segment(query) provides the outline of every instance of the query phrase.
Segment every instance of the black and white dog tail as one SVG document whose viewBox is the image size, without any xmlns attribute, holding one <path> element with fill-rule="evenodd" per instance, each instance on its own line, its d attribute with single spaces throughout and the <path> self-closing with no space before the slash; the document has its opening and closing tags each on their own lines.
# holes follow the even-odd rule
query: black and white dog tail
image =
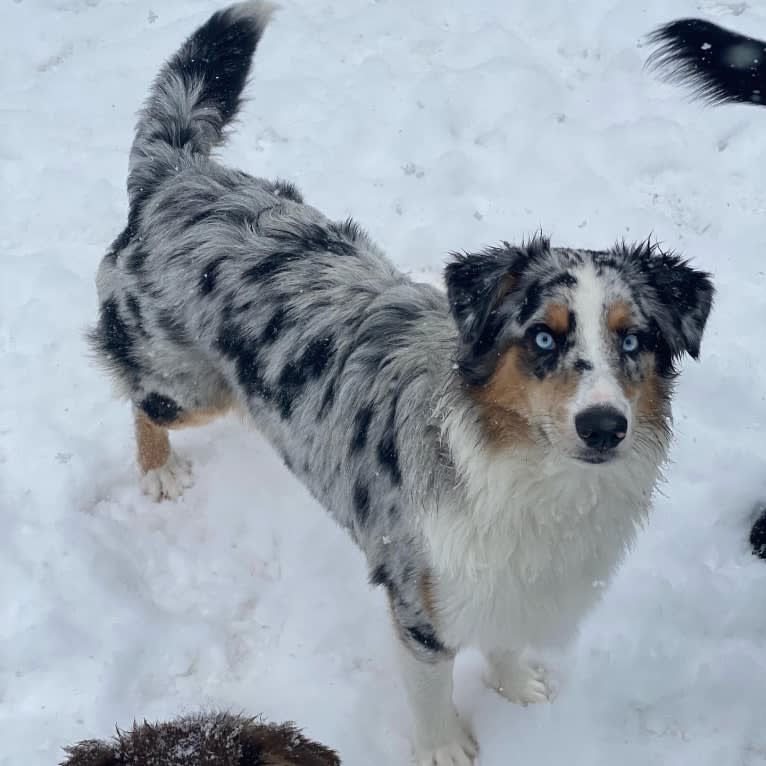
<svg viewBox="0 0 766 766">
<path fill-rule="evenodd" d="M 766 42 L 730 31 L 710 22 L 698 19 L 676 20 L 657 29 L 649 36 L 649 42 L 660 45 L 646 62 L 649 68 L 662 74 L 667 80 L 691 87 L 694 96 L 712 104 L 745 103 L 766 106 Z M 754 554 L 766 560 L 766 504 L 761 504 L 757 511 L 757 518 L 751 529 L 750 542 Z"/>
<path fill-rule="evenodd" d="M 276 6 L 264 0 L 254 0 L 233 5 L 212 15 L 208 21 L 194 32 L 161 70 L 154 83 L 149 97 L 140 115 L 130 157 L 128 185 L 131 213 L 156 189 L 158 185 L 186 159 L 207 155 L 224 139 L 224 130 L 237 114 L 256 47 Z"/>
<path fill-rule="evenodd" d="M 667 81 L 680 83 L 690 88 L 694 97 L 712 104 L 743 103 L 766 105 L 766 42 L 737 33 L 701 19 L 684 19 L 671 22 L 654 30 L 649 37 L 649 42 L 660 46 L 646 61 L 649 68 L 662 74 Z"/>
</svg>

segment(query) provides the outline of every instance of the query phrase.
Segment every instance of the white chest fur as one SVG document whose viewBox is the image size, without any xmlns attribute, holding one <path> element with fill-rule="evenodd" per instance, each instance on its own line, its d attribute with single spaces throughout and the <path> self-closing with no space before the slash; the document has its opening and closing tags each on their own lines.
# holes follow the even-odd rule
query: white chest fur
<svg viewBox="0 0 766 766">
<path fill-rule="evenodd" d="M 424 525 L 436 577 L 439 629 L 449 644 L 458 647 L 476 643 L 484 648 L 557 645 L 570 639 L 585 612 L 594 604 L 647 515 L 653 489 L 659 474 L 658 461 L 632 455 L 608 465 L 585 465 L 560 456 L 526 452 L 489 455 L 475 448 L 462 458 L 462 482 L 455 494 L 456 501 L 429 514 Z"/>
</svg>

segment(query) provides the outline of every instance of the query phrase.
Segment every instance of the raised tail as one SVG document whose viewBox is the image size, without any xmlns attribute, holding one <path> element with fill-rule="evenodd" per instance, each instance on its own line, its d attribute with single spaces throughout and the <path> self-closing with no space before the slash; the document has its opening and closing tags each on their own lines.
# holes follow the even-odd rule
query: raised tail
<svg viewBox="0 0 766 766">
<path fill-rule="evenodd" d="M 737 33 L 701 19 L 681 19 L 657 28 L 649 37 L 649 42 L 660 45 L 647 61 L 647 66 L 663 75 L 666 80 L 690 87 L 693 96 L 712 104 L 743 103 L 766 105 L 766 42 Z"/>
<path fill-rule="evenodd" d="M 140 115 L 130 156 L 128 187 L 131 219 L 135 220 L 143 203 L 169 174 L 176 170 L 184 157 L 206 156 L 223 140 L 224 130 L 237 113 L 255 49 L 276 6 L 264 0 L 254 0 L 233 5 L 212 15 L 208 21 L 191 35 L 172 58 L 162 68 L 154 83 L 146 103 Z"/>
</svg>

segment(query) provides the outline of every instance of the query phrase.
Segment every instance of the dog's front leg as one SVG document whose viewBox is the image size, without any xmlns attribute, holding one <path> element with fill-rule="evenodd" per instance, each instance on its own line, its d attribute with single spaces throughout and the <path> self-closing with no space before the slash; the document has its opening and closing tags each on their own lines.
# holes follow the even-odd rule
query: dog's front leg
<svg viewBox="0 0 766 766">
<path fill-rule="evenodd" d="M 472 766 L 477 752 L 477 746 L 468 728 L 461 722 L 452 699 L 453 683 L 453 658 L 448 655 L 435 655 L 431 661 L 417 657 L 400 639 L 397 643 L 403 681 L 414 720 L 414 741 L 417 763 L 421 766 Z"/>
<path fill-rule="evenodd" d="M 486 651 L 489 672 L 485 676 L 485 683 L 511 702 L 524 705 L 549 701 L 554 694 L 547 671 L 544 667 L 525 658 L 522 652 L 508 649 Z"/>
<path fill-rule="evenodd" d="M 191 486 L 191 463 L 174 452 L 170 445 L 167 428 L 157 425 L 141 410 L 134 408 L 134 415 L 138 462 L 141 472 L 141 487 L 144 493 L 157 501 L 164 499 L 174 499 L 180 496 L 185 488 Z"/>
</svg>

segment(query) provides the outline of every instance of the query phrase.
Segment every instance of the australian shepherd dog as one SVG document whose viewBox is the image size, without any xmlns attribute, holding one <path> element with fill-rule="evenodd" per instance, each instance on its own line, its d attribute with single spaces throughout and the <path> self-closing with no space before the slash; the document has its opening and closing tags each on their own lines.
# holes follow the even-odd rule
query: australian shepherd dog
<svg viewBox="0 0 766 766">
<path fill-rule="evenodd" d="M 571 637 L 644 522 L 670 441 L 673 382 L 681 355 L 697 357 L 714 292 L 709 276 L 649 242 L 592 250 L 555 247 L 543 236 L 452 256 L 445 270 L 446 292 L 408 279 L 354 221 L 329 221 L 289 183 L 265 180 L 221 165 L 210 157 L 238 109 L 253 54 L 273 9 L 263 2 L 244 2 L 214 14 L 161 69 L 140 117 L 129 159 L 129 222 L 102 260 L 97 279 L 101 315 L 90 336 L 92 347 L 132 404 L 143 489 L 155 499 L 176 497 L 191 480 L 189 463 L 171 450 L 167 430 L 202 423 L 232 408 L 243 412 L 366 554 L 371 581 L 388 592 L 404 684 L 413 711 L 415 748 L 419 764 L 455 766 L 473 763 L 478 747 L 452 702 L 452 665 L 456 651 L 472 644 L 486 653 L 489 684 L 511 701 L 542 702 L 551 695 L 545 670 L 525 661 L 524 647 L 557 645 Z"/>
</svg>

